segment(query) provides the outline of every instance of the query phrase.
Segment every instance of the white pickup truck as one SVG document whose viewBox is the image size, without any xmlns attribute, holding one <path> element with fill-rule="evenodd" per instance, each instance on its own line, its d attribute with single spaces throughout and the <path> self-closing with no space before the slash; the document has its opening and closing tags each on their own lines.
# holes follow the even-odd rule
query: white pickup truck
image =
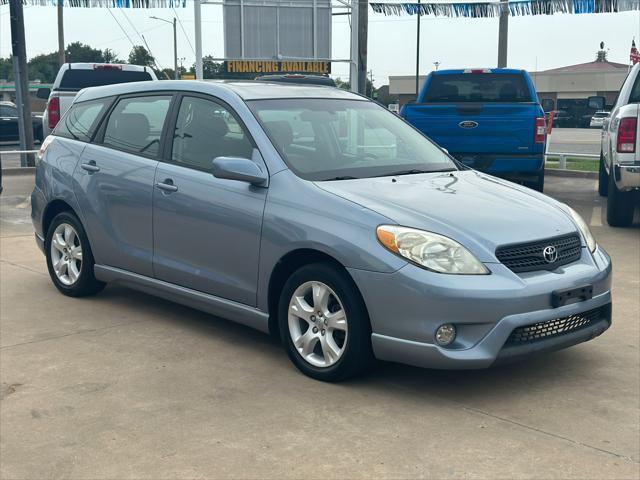
<svg viewBox="0 0 640 480">
<path fill-rule="evenodd" d="M 66 63 L 62 65 L 55 79 L 51 89 L 45 88 L 38 89 L 37 98 L 47 99 L 47 107 L 43 116 L 43 138 L 49 135 L 60 119 L 71 105 L 77 93 L 83 88 L 121 83 L 157 80 L 155 73 L 151 68 L 143 66 L 123 64 Z"/>
<path fill-rule="evenodd" d="M 640 64 L 636 64 L 627 76 L 609 116 L 604 120 L 602 130 L 599 182 L 599 192 L 601 196 L 608 196 L 607 215 L 607 221 L 612 226 L 629 226 L 633 221 L 634 212 L 639 192 L 633 190 L 640 190 Z"/>
</svg>

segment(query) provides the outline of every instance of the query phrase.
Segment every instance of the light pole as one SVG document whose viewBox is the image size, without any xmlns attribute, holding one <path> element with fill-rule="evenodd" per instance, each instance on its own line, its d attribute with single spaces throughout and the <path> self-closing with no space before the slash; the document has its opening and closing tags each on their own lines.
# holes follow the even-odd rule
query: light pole
<svg viewBox="0 0 640 480">
<path fill-rule="evenodd" d="M 178 80 L 179 78 L 178 66 L 177 41 L 177 36 L 176 23 L 177 19 L 174 17 L 172 21 L 161 18 L 154 16 L 149 17 L 167 23 L 172 24 L 173 28 L 173 32 L 174 54 L 174 79 Z"/>
<path fill-rule="evenodd" d="M 440 61 L 436 61 L 434 62 L 433 62 L 436 71 L 438 70 L 439 66 L 441 63 Z"/>
</svg>

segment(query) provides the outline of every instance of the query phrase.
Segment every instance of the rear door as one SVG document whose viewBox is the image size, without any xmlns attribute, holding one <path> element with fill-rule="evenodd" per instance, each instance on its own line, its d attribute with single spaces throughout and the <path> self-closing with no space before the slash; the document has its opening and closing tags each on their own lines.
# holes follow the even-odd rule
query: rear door
<svg viewBox="0 0 640 480">
<path fill-rule="evenodd" d="M 156 278 L 175 284 L 252 306 L 256 305 L 256 298 L 259 258 L 260 236 L 267 189 L 253 186 L 245 182 L 215 178 L 211 173 L 212 161 L 219 156 L 250 158 L 266 168 L 245 127 L 229 106 L 209 96 L 184 95 L 181 100 L 166 160 L 158 165 L 153 196 L 154 268 Z"/>
<path fill-rule="evenodd" d="M 533 152 L 534 126 L 539 107 L 532 99 L 532 94 L 523 74 L 519 73 L 479 73 L 433 74 L 422 99 L 424 103 L 410 106 L 412 111 L 411 122 L 436 142 L 453 153 L 520 153 L 524 154 Z"/>
<path fill-rule="evenodd" d="M 77 188 L 76 195 L 81 206 L 91 241 L 96 263 L 119 268 L 147 276 L 153 276 L 152 259 L 152 206 L 153 186 L 167 114 L 173 97 L 172 93 L 155 93 L 150 94 L 121 97 L 114 104 L 107 118 L 103 121 L 94 143 L 87 146 L 82 155 L 80 164 L 76 169 Z"/>
</svg>

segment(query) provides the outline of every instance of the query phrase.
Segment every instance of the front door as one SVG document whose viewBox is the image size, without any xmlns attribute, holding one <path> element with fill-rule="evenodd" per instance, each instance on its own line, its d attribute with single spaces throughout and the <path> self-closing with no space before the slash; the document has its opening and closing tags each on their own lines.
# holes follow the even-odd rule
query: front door
<svg viewBox="0 0 640 480">
<path fill-rule="evenodd" d="M 229 107 L 208 97 L 184 96 L 179 108 L 167 163 L 160 163 L 157 170 L 153 199 L 154 256 L 153 261 L 155 278 L 252 306 L 256 305 L 256 296 L 261 225 L 267 190 L 240 181 L 217 179 L 211 174 L 211 165 L 214 157 L 229 156 L 258 159 L 257 151 L 244 127 Z"/>
<path fill-rule="evenodd" d="M 164 125 L 172 96 L 164 94 L 120 98 L 116 104 L 98 135 L 98 141 L 85 148 L 75 175 L 77 182 L 76 194 L 84 216 L 96 263 L 117 268 L 152 277 L 153 234 L 152 229 L 152 199 L 154 182 Z"/>
</svg>

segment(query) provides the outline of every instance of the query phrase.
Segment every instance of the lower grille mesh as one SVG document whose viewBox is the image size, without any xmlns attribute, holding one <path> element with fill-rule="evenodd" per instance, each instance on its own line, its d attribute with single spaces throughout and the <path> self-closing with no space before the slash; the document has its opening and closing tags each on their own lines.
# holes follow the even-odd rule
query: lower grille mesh
<svg viewBox="0 0 640 480">
<path fill-rule="evenodd" d="M 526 326 L 516 328 L 510 335 L 506 342 L 506 345 L 518 345 L 547 339 L 581 329 L 597 322 L 604 318 L 607 318 L 607 306 L 577 314 L 552 320 L 541 322 Z"/>
</svg>

